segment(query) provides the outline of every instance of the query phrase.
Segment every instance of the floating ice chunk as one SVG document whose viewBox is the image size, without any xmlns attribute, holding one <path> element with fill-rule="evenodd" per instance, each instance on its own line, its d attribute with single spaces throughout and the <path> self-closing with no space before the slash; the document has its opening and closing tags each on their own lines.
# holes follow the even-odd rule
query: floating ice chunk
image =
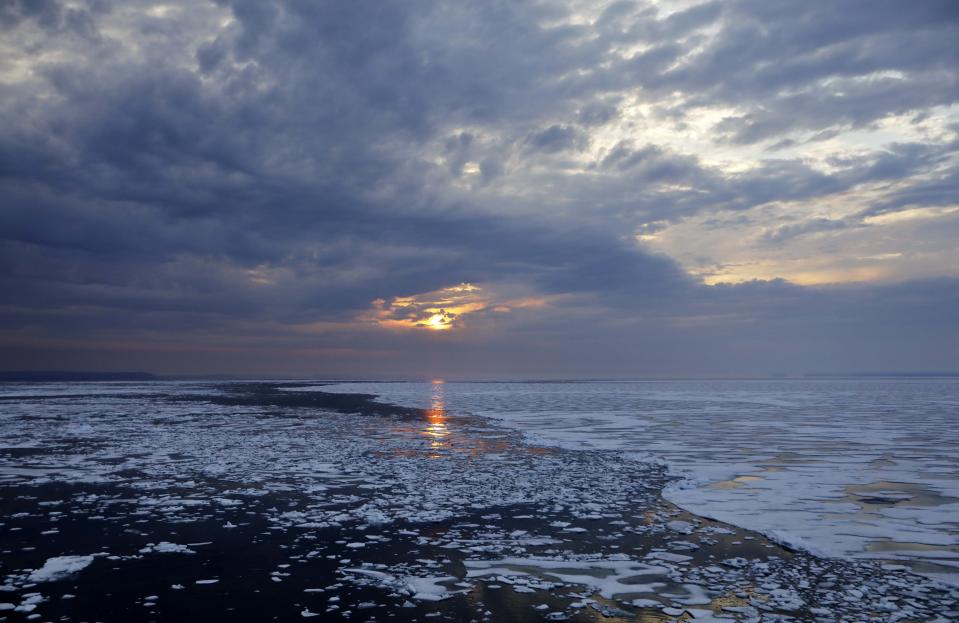
<svg viewBox="0 0 959 623">
<path fill-rule="evenodd" d="M 36 582 L 55 581 L 73 574 L 89 566 L 93 561 L 94 557 L 91 555 L 83 556 L 63 556 L 51 558 L 46 561 L 43 567 L 32 572 L 28 578 L 31 582 Z"/>
<path fill-rule="evenodd" d="M 28 593 L 23 596 L 20 604 L 14 608 L 14 611 L 21 612 L 31 612 L 36 608 L 38 604 L 43 602 L 47 599 L 42 594 L 38 593 Z"/>
<path fill-rule="evenodd" d="M 468 577 L 533 575 L 570 584 L 584 585 L 593 588 L 603 597 L 611 599 L 618 595 L 652 592 L 664 586 L 669 570 L 662 566 L 654 566 L 616 556 L 616 559 L 570 560 L 539 558 L 506 558 L 498 560 L 464 560 Z M 648 580 L 645 584 L 636 582 L 641 578 Z"/>
<path fill-rule="evenodd" d="M 728 558 L 721 561 L 719 563 L 737 569 L 746 567 L 749 565 L 749 561 L 744 558 L 740 557 L 735 557 L 733 558 Z"/>
<path fill-rule="evenodd" d="M 156 544 L 151 543 L 139 550 L 139 553 L 145 554 L 150 553 L 174 553 L 195 554 L 196 552 L 185 545 L 177 544 L 164 541 Z"/>
<path fill-rule="evenodd" d="M 668 552 L 657 551 L 651 553 L 646 556 L 647 559 L 656 559 L 665 561 L 678 563 L 692 560 L 691 556 Z"/>
<path fill-rule="evenodd" d="M 352 568 L 342 570 L 346 573 L 364 576 L 372 579 L 381 586 L 404 593 L 415 599 L 426 601 L 438 601 L 449 598 L 452 594 L 447 587 L 440 584 L 455 581 L 456 577 L 448 576 L 421 577 L 413 576 L 398 577 L 384 572 L 362 568 Z"/>
<path fill-rule="evenodd" d="M 711 603 L 711 597 L 703 587 L 697 584 L 685 583 L 678 586 L 679 591 L 672 591 L 668 592 L 662 591 L 658 592 L 661 596 L 668 597 L 674 601 L 688 606 L 695 605 L 705 605 Z"/>
<path fill-rule="evenodd" d="M 667 522 L 666 526 L 671 530 L 685 534 L 690 534 L 693 530 L 695 526 L 691 523 L 686 521 L 676 520 L 671 521 Z"/>
<path fill-rule="evenodd" d="M 729 616 L 717 616 L 712 610 L 691 608 L 687 608 L 686 613 L 692 616 L 697 623 L 722 623 L 730 621 Z"/>
<path fill-rule="evenodd" d="M 770 600 L 779 608 L 785 610 L 797 610 L 805 605 L 805 603 L 798 593 L 790 589 L 775 589 L 770 592 Z M 855 596 L 856 600 L 862 596 L 861 593 Z"/>
<path fill-rule="evenodd" d="M 308 608 L 306 608 L 300 612 L 301 616 L 301 617 L 306 618 L 314 617 L 320 615 L 320 613 L 311 612 Z"/>
<path fill-rule="evenodd" d="M 365 504 L 354 511 L 354 514 L 368 525 L 376 526 L 386 524 L 392 521 L 391 517 L 375 506 L 369 504 Z"/>
<path fill-rule="evenodd" d="M 405 577 L 405 582 L 414 591 L 413 598 L 428 601 L 439 601 L 447 598 L 451 596 L 447 588 L 440 584 L 444 582 L 454 581 L 457 579 L 451 576 L 417 577 Z"/>
</svg>

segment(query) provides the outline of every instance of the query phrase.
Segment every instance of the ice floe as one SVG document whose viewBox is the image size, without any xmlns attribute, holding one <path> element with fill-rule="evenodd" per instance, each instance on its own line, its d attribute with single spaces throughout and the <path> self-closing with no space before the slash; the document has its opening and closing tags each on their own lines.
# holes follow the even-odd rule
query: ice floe
<svg viewBox="0 0 959 623">
<path fill-rule="evenodd" d="M 89 566 L 94 560 L 94 556 L 88 555 L 60 556 L 48 559 L 42 567 L 30 573 L 27 579 L 32 582 L 46 582 L 59 580 L 69 576 L 82 570 Z"/>
</svg>

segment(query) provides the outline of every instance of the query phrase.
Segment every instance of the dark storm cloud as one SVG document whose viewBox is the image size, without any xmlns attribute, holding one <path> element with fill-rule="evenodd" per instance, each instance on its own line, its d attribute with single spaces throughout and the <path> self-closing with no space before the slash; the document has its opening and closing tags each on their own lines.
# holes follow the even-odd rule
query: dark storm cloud
<svg viewBox="0 0 959 623">
<path fill-rule="evenodd" d="M 376 298 L 427 292 L 463 282 L 518 283 L 536 295 L 570 295 L 586 306 L 548 322 L 583 327 L 575 315 L 588 307 L 596 334 L 632 315 L 725 315 L 727 293 L 698 286 L 671 260 L 638 247 L 633 237 L 653 222 L 674 223 L 701 213 L 747 210 L 773 202 L 805 201 L 884 181 L 897 183 L 896 189 L 866 209 L 871 214 L 917 205 L 944 205 L 959 187 L 954 173 L 910 177 L 946 166 L 955 143 L 898 144 L 878 153 L 851 154 L 827 173 L 798 158 L 769 159 L 746 172 L 723 172 L 696 155 L 637 136 L 626 137 L 574 175 L 550 169 L 592 146 L 591 131 L 618 120 L 630 97 L 649 96 L 656 113 L 680 122 L 694 111 L 721 105 L 741 112 L 717 121 L 716 130 L 728 142 L 795 141 L 792 131 L 830 132 L 956 102 L 957 11 L 953 2 L 925 2 L 908 9 L 894 2 L 791 3 L 709 2 L 664 16 L 647 3 L 616 2 L 592 23 L 567 19 L 569 10 L 556 4 L 391 2 L 318 3 L 245 1 L 175 5 L 163 16 L 148 12 L 149 3 L 94 1 L 78 7 L 52 1 L 0 3 L 0 34 L 20 56 L 0 64 L 9 75 L 0 104 L 0 259 L 1 327 L 5 336 L 140 336 L 196 330 L 246 333 L 250 322 L 273 326 L 351 320 Z M 727 296 L 764 305 L 805 296 L 803 289 L 771 289 L 758 300 L 746 286 Z M 772 235 L 775 242 L 825 228 L 823 219 L 783 226 Z M 325 334 L 326 343 L 370 346 L 384 335 Z"/>
</svg>

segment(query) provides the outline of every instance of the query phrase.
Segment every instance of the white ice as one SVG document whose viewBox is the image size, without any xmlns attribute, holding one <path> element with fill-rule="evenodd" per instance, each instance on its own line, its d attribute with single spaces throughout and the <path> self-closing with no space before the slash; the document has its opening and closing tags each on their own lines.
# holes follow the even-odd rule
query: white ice
<svg viewBox="0 0 959 623">
<path fill-rule="evenodd" d="M 441 386 L 447 411 L 491 417 L 523 432 L 531 442 L 571 449 L 626 452 L 666 465 L 684 479 L 666 490 L 666 497 L 687 510 L 764 533 L 785 544 L 821 555 L 873 558 L 878 551 L 887 559 L 919 564 L 923 573 L 959 586 L 959 575 L 948 563 L 959 546 L 959 380 L 849 380 L 817 379 L 807 380 L 597 382 L 547 383 L 446 383 Z M 429 383 L 341 383 L 314 388 L 329 391 L 377 394 L 383 402 L 428 408 L 435 398 L 436 386 Z M 941 553 L 940 559 L 912 556 L 909 543 Z"/>
<path fill-rule="evenodd" d="M 30 574 L 28 579 L 33 582 L 43 582 L 59 580 L 82 570 L 91 564 L 95 557 L 91 555 L 75 556 L 59 556 L 48 559 L 42 567 L 34 571 Z"/>
</svg>

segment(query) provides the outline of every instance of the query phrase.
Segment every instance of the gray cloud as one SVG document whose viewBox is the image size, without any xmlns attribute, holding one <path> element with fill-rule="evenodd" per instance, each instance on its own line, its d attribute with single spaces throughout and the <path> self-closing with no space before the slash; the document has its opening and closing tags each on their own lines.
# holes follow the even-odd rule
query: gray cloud
<svg viewBox="0 0 959 623">
<path fill-rule="evenodd" d="M 570 149 L 582 149 L 588 141 L 587 137 L 575 127 L 554 124 L 542 130 L 529 135 L 525 141 L 534 149 L 549 153 L 554 153 Z"/>
<path fill-rule="evenodd" d="M 837 155 L 826 169 L 796 155 L 776 156 L 744 170 L 725 171 L 705 154 L 622 127 L 632 98 L 649 98 L 645 122 L 682 126 L 709 107 L 737 109 L 711 129 L 717 145 L 765 143 L 784 149 L 904 113 L 921 113 L 956 102 L 957 12 L 951 2 L 926 2 L 903 15 L 899 3 L 780 4 L 757 2 L 705 3 L 665 16 L 645 4 L 614 2 L 592 23 L 567 19 L 569 10 L 556 4 L 391 2 L 311 3 L 243 1 L 176 5 L 165 15 L 150 14 L 146 4 L 98 1 L 75 7 L 52 1 L 3 3 L 0 18 L 4 49 L 17 51 L 0 68 L 9 77 L 0 106 L 0 293 L 0 336 L 12 345 L 0 365 L 16 367 L 21 360 L 55 368 L 54 354 L 97 350 L 84 340 L 156 342 L 161 335 L 233 335 L 239 342 L 288 346 L 299 324 L 352 322 L 374 299 L 426 292 L 464 282 L 511 283 L 535 296 L 562 297 L 530 327 L 521 312 L 503 323 L 503 336 L 524 327 L 531 345 L 565 334 L 565 349 L 635 331 L 633 349 L 671 334 L 687 366 L 719 339 L 699 333 L 700 347 L 669 327 L 695 317 L 716 328 L 750 308 L 766 314 L 751 341 L 788 329 L 789 314 L 808 332 L 824 306 L 859 316 L 901 292 L 877 287 L 866 294 L 822 293 L 779 283 L 713 289 L 697 284 L 675 261 L 637 244 L 633 236 L 701 215 L 744 212 L 777 202 L 810 201 L 885 184 L 857 218 L 923 205 L 947 206 L 956 197 L 955 137 L 899 143 Z M 391 343 L 407 349 L 430 348 L 419 335 L 398 336 L 352 327 L 311 336 L 317 347 L 372 349 Z M 771 230 L 770 244 L 845 225 L 843 220 L 807 217 Z M 920 288 L 931 331 L 944 321 L 933 312 L 937 295 L 945 309 L 954 304 L 954 282 Z M 175 355 L 143 358 L 176 370 Z M 869 320 L 877 327 L 900 319 L 891 313 Z M 623 136 L 602 146 L 614 128 Z M 51 340 L 82 346 L 39 346 Z"/>
<path fill-rule="evenodd" d="M 838 230 L 847 228 L 849 225 L 846 221 L 821 218 L 816 218 L 804 222 L 780 226 L 768 232 L 764 236 L 764 242 L 771 244 L 779 244 L 788 240 L 804 235 Z"/>
</svg>

